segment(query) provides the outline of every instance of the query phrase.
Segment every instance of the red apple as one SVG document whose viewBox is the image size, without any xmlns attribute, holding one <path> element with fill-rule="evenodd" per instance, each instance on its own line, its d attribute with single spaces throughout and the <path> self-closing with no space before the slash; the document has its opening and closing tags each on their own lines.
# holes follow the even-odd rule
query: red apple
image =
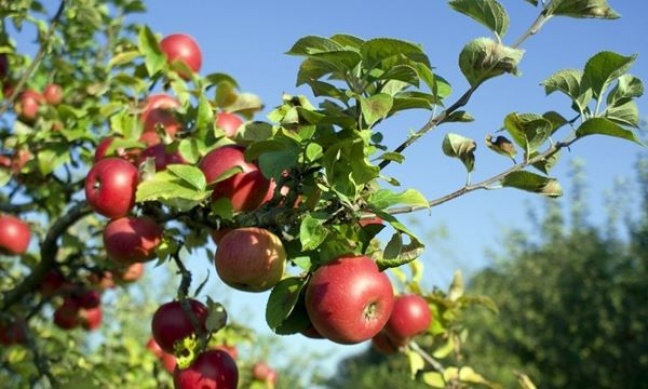
<svg viewBox="0 0 648 389">
<path fill-rule="evenodd" d="M 37 116 L 39 108 L 43 101 L 43 96 L 39 92 L 29 89 L 21 93 L 15 106 L 15 110 L 17 115 L 20 120 L 26 123 L 30 124 L 34 122 Z"/>
<path fill-rule="evenodd" d="M 383 224 L 383 220 L 379 217 L 372 217 L 368 218 L 361 218 L 359 221 L 360 226 L 363 227 L 374 224 L 382 225 Z"/>
<path fill-rule="evenodd" d="M 80 324 L 80 309 L 77 303 L 73 299 L 66 298 L 61 306 L 58 307 L 54 312 L 53 322 L 57 326 L 62 329 L 68 330 L 72 329 L 76 327 Z"/>
<path fill-rule="evenodd" d="M 160 143 L 148 147 L 142 151 L 137 161 L 137 166 L 139 166 L 146 161 L 147 157 L 154 160 L 156 171 L 165 170 L 168 164 L 185 164 L 186 162 L 178 151 L 172 152 L 167 152 L 165 144 Z"/>
<path fill-rule="evenodd" d="M 27 251 L 31 238 L 31 232 L 29 227 L 26 223 L 14 216 L 6 214 L 7 215 L 0 215 L 0 254 L 11 255 L 21 255 Z"/>
<path fill-rule="evenodd" d="M 102 310 L 101 306 L 97 306 L 97 307 L 89 309 L 81 309 L 79 313 L 80 321 L 81 326 L 87 331 L 91 331 L 97 329 L 101 326 L 102 320 Z"/>
<path fill-rule="evenodd" d="M 43 95 L 45 102 L 51 105 L 57 105 L 61 103 L 63 99 L 63 90 L 61 86 L 54 83 L 52 83 L 45 86 L 43 91 Z"/>
<path fill-rule="evenodd" d="M 161 242 L 163 231 L 153 220 L 148 217 L 144 216 L 142 217 L 127 217 L 111 220 L 103 231 L 103 239 L 108 258 L 116 262 L 121 265 L 129 265 L 134 263 L 147 261 L 153 258 L 156 249 Z"/>
<path fill-rule="evenodd" d="M 212 183 L 227 171 L 236 167 L 241 168 L 242 172 L 235 174 L 224 180 L 214 184 L 212 198 L 215 200 L 223 198 L 229 199 L 235 212 L 256 210 L 263 202 L 270 188 L 270 180 L 266 179 L 255 164 L 244 160 L 244 148 L 237 146 L 228 145 L 213 150 L 206 154 L 200 162 L 199 166 L 205 175 L 208 183 Z"/>
<path fill-rule="evenodd" d="M 177 60 L 183 62 L 195 73 L 199 72 L 202 64 L 202 56 L 200 48 L 194 39 L 190 36 L 186 34 L 176 33 L 167 36 L 161 40 L 160 45 L 161 50 L 166 56 L 169 63 Z M 189 78 L 189 75 L 183 74 L 179 74 L 184 78 Z"/>
<path fill-rule="evenodd" d="M 224 345 L 217 346 L 216 349 L 222 350 L 228 353 L 232 358 L 236 360 L 238 357 L 238 351 L 236 347 L 234 346 L 223 344 Z"/>
<path fill-rule="evenodd" d="M 311 323 L 307 328 L 303 330 L 302 329 L 301 334 L 309 338 L 314 339 L 322 339 L 324 338 Z"/>
<path fill-rule="evenodd" d="M 46 297 L 50 297 L 60 293 L 63 290 L 67 291 L 72 285 L 68 283 L 64 276 L 60 271 L 56 269 L 51 269 L 46 275 L 42 282 L 41 282 L 39 290 L 42 295 Z"/>
<path fill-rule="evenodd" d="M 20 318 L 14 318 L 9 321 L 0 322 L 0 345 L 7 347 L 16 344 L 26 344 L 27 340 L 27 335 L 26 328 L 27 324 L 24 319 Z"/>
<path fill-rule="evenodd" d="M 88 204 L 92 207 L 95 212 L 112 219 L 124 216 L 130 212 L 135 203 L 135 195 L 137 186 L 139 181 L 138 170 L 134 165 L 120 158 L 113 157 L 100 160 L 89 171 L 85 181 L 85 193 Z"/>
<path fill-rule="evenodd" d="M 243 120 L 235 114 L 226 112 L 221 112 L 217 114 L 215 123 L 217 127 L 223 130 L 228 138 L 234 138 L 238 131 L 240 126 L 243 124 Z"/>
<path fill-rule="evenodd" d="M 183 370 L 176 367 L 174 374 L 174 385 L 176 389 L 193 389 L 197 388 L 206 389 L 236 389 L 238 385 L 238 368 L 235 362 L 227 352 L 216 349 L 206 351 L 199 355 L 189 368 Z"/>
<path fill-rule="evenodd" d="M 154 338 L 150 338 L 146 344 L 146 348 L 153 353 L 156 357 L 161 358 L 164 353 L 164 352 L 160 347 L 158 343 L 156 342 Z"/>
<path fill-rule="evenodd" d="M 144 271 L 144 263 L 134 263 L 130 265 L 115 272 L 116 277 L 123 283 L 131 283 L 136 281 L 142 278 Z"/>
<path fill-rule="evenodd" d="M 343 256 L 325 264 L 315 271 L 312 276 L 306 291 L 305 302 L 307 311 L 312 323 L 319 333 L 332 341 L 343 344 L 352 344 L 361 342 L 369 339 L 376 335 L 385 325 L 391 314 L 394 298 L 392 285 L 387 275 L 379 271 L 378 266 L 371 258 L 364 256 Z"/>
<path fill-rule="evenodd" d="M 160 358 L 163 367 L 168 373 L 173 374 L 175 370 L 177 365 L 177 361 L 175 356 L 173 354 L 164 352 Z"/>
<path fill-rule="evenodd" d="M 383 331 L 382 331 L 377 334 L 371 339 L 371 344 L 373 348 L 382 354 L 389 355 L 397 353 L 401 347 L 405 346 L 407 339 L 401 339 L 397 340 L 393 339 Z"/>
<path fill-rule="evenodd" d="M 179 301 L 173 301 L 164 304 L 159 307 L 154 314 L 151 324 L 151 328 L 153 337 L 163 351 L 170 353 L 174 353 L 174 343 L 195 333 L 196 332 L 189 316 L 184 310 Z M 207 307 L 199 301 L 192 299 L 188 299 L 189 306 L 191 309 L 203 331 L 208 314 Z"/>
<path fill-rule="evenodd" d="M 393 339 L 397 340 L 409 338 L 425 332 L 428 328 L 432 320 L 432 316 L 431 311 L 427 302 L 423 297 L 415 294 L 398 295 L 395 299 L 392 313 L 384 328 L 385 333 Z"/>
<path fill-rule="evenodd" d="M 138 156 L 142 149 L 136 148 L 132 148 L 126 149 L 122 147 L 119 147 L 113 150 L 108 154 L 109 149 L 111 146 L 114 140 L 119 138 L 116 136 L 111 136 L 103 139 L 97 146 L 94 156 L 94 161 L 95 163 L 107 157 L 118 157 L 132 163 L 136 160 Z"/>
<path fill-rule="evenodd" d="M 13 174 L 20 174 L 25 165 L 33 158 L 33 154 L 29 150 L 25 149 L 20 149 L 15 152 L 12 158 L 11 165 L 11 169 Z"/>
<path fill-rule="evenodd" d="M 223 237 L 218 244 L 215 256 L 215 267 L 220 278 L 228 285 L 236 289 L 252 292 L 261 292 L 270 289 L 280 281 L 284 273 L 286 258 L 286 252 L 280 239 L 268 230 L 254 227 L 233 229 Z"/>
<path fill-rule="evenodd" d="M 91 289 L 86 289 L 79 292 L 73 295 L 74 300 L 78 303 L 79 307 L 85 309 L 90 309 L 98 307 L 101 303 L 101 295 L 98 291 Z"/>
<path fill-rule="evenodd" d="M 228 232 L 232 231 L 232 229 L 230 228 L 222 228 L 218 230 L 214 230 L 210 231 L 210 235 L 215 244 L 218 245 L 220 241 Z"/>
<path fill-rule="evenodd" d="M 252 375 L 253 379 L 260 381 L 269 383 L 275 386 L 277 376 L 276 371 L 266 363 L 262 362 L 256 362 L 252 367 Z"/>
<path fill-rule="evenodd" d="M 158 126 L 163 127 L 165 132 L 168 136 L 173 137 L 182 127 L 181 123 L 176 119 L 173 113 L 174 109 L 180 107 L 180 103 L 176 99 L 169 95 L 165 94 L 155 94 L 148 97 L 144 105 L 142 113 L 142 118 L 144 129 L 142 134 L 139 140 L 150 146 L 162 143 L 157 131 Z"/>
</svg>

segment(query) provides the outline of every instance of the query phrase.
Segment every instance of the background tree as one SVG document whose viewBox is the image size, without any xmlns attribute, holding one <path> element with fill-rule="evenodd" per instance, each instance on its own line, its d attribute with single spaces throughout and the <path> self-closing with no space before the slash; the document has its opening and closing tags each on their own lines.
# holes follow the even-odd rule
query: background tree
<svg viewBox="0 0 648 389">
<path fill-rule="evenodd" d="M 533 229 L 540 234 L 520 230 L 512 231 L 502 243 L 503 252 L 497 254 L 495 265 L 478 273 L 470 282 L 472 292 L 488 294 L 498 303 L 499 315 L 474 311 L 466 319 L 471 332 L 465 350 L 469 361 L 490 377 L 510 387 L 515 381 L 514 371 L 526 371 L 540 388 L 596 387 L 601 388 L 640 388 L 648 379 L 648 339 L 646 328 L 648 317 L 645 287 L 648 283 L 648 263 L 646 259 L 648 184 L 645 156 L 638 162 L 638 193 L 643 210 L 622 219 L 625 229 L 618 232 L 619 215 L 628 215 L 627 186 L 617 186 L 612 189 L 613 202 L 605 224 L 595 225 L 587 222 L 587 202 L 584 196 L 581 172 L 574 174 L 574 196 L 564 207 L 553 201 L 546 203 L 544 212 Z"/>
</svg>

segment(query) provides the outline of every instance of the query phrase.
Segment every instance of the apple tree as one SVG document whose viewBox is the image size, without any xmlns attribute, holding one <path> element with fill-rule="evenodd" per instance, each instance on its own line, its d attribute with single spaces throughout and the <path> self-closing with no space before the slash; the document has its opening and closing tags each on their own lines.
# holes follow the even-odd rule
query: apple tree
<svg viewBox="0 0 648 389">
<path fill-rule="evenodd" d="M 520 47 L 554 17 L 617 19 L 618 15 L 604 0 L 526 2 L 538 9 L 538 17 L 519 39 L 510 41 L 506 35 L 510 21 L 504 6 L 495 0 L 452 0 L 447 5 L 486 27 L 492 36 L 469 40 L 459 54 L 459 67 L 470 87 L 456 93 L 420 45 L 393 38 L 361 38 L 347 34 L 298 38 L 287 54 L 303 58 L 295 79 L 311 94 L 280 95 L 265 118 L 256 115 L 265 106 L 256 95 L 242 91 L 233 76 L 202 67 L 202 51 L 210 49 L 184 33 L 158 37 L 148 26 L 129 21 L 132 14 L 146 11 L 142 0 L 62 0 L 54 10 L 37 0 L 0 1 L 3 28 L 0 37 L 0 77 L 2 81 L 0 144 L 0 332 L 2 343 L 0 375 L 5 382 L 59 387 L 81 382 L 99 387 L 120 385 L 194 387 L 201 381 L 215 387 L 275 387 L 276 371 L 259 364 L 243 372 L 229 346 L 250 336 L 249 331 L 231 319 L 217 297 L 200 294 L 207 283 L 221 282 L 235 289 L 252 293 L 269 291 L 265 321 L 275 334 L 320 337 L 343 345 L 370 341 L 384 353 L 406 352 L 412 378 L 433 387 L 498 386 L 453 356 L 463 342 L 461 312 L 476 303 L 497 309 L 488 297 L 465 295 L 460 273 L 448 288 L 421 288 L 423 243 L 398 215 L 431 208 L 480 189 L 513 188 L 551 197 L 561 196 L 560 183 L 550 174 L 562 151 L 589 135 L 606 135 L 640 143 L 632 130 L 639 124 L 636 100 L 643 92 L 642 81 L 628 73 L 637 55 L 597 52 L 579 69 L 557 70 L 542 83 L 546 94 L 563 93 L 568 103 L 549 112 L 512 112 L 504 117 L 502 134 L 483 134 L 487 151 L 502 154 L 502 173 L 473 182 L 477 140 L 448 132 L 438 150 L 464 164 L 467 184 L 438 199 L 427 199 L 415 188 L 400 188 L 398 177 L 389 176 L 390 164 L 406 164 L 407 148 L 444 124 L 473 121 L 466 108 L 481 85 L 498 76 L 517 75 L 525 52 Z M 115 312 L 116 321 L 102 323 L 102 290 L 112 283 L 123 285 L 139 280 L 143 263 L 172 268 L 175 299 L 129 313 Z M 429 119 L 395 146 L 385 142 L 382 132 L 393 115 L 413 110 L 430 111 Z M 186 263 L 191 256 L 208 257 L 218 275 L 197 285 Z M 33 57 L 22 52 L 11 37 L 31 27 L 40 47 Z M 159 366 L 149 362 L 143 370 L 133 368 L 141 359 L 153 361 L 155 355 L 174 376 L 158 376 Z M 90 331 L 107 326 L 94 348 L 82 330 Z M 118 333 L 127 328 L 142 336 L 119 339 Z M 80 347 L 66 356 L 59 352 L 70 344 Z M 528 379 L 521 379 L 522 387 L 533 387 Z"/>
</svg>

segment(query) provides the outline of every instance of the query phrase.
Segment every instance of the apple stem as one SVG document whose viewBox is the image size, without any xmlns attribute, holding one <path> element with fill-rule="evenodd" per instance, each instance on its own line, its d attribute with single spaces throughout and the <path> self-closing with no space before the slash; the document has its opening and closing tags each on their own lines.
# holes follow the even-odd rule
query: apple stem
<svg viewBox="0 0 648 389">
<path fill-rule="evenodd" d="M 408 345 L 413 351 L 417 353 L 436 371 L 442 374 L 446 371 L 443 365 L 424 350 L 414 341 L 410 341 Z"/>
</svg>

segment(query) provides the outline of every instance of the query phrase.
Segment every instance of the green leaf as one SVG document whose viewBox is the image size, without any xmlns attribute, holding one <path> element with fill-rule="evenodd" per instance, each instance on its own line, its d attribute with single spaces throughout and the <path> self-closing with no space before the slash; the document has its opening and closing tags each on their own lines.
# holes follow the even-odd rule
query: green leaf
<svg viewBox="0 0 648 389">
<path fill-rule="evenodd" d="M 46 147 L 38 151 L 37 156 L 39 172 L 45 176 L 51 173 L 59 167 L 70 161 L 70 156 L 67 144 L 59 143 L 54 144 L 47 144 Z"/>
<path fill-rule="evenodd" d="M 583 80 L 583 72 L 576 69 L 566 69 L 553 74 L 541 83 L 545 88 L 545 93 L 548 95 L 556 91 L 559 91 L 565 94 L 573 100 L 578 106 L 581 112 L 585 111 L 592 97 L 592 91 L 587 80 Z"/>
<path fill-rule="evenodd" d="M 547 8 L 544 13 L 548 16 L 552 15 L 561 16 L 565 16 L 577 18 L 591 18 L 616 19 L 621 16 L 609 6 L 606 0 L 554 0 L 549 3 Z"/>
<path fill-rule="evenodd" d="M 514 144 L 507 138 L 503 136 L 498 136 L 495 138 L 491 135 L 487 135 L 485 141 L 487 147 L 492 150 L 499 154 L 507 156 L 512 159 L 514 158 L 517 153 L 517 150 Z"/>
<path fill-rule="evenodd" d="M 604 94 L 610 83 L 622 76 L 632 65 L 637 58 L 636 54 L 627 57 L 613 52 L 605 51 L 597 54 L 590 58 L 585 65 L 583 77 L 586 78 L 591 86 L 594 97 L 598 98 Z"/>
<path fill-rule="evenodd" d="M 378 38 L 365 41 L 361 48 L 362 61 L 366 69 L 372 69 L 382 62 L 391 59 L 404 57 L 416 62 L 421 62 L 430 67 L 429 60 L 419 45 L 404 41 L 388 38 Z M 392 66 L 397 65 L 394 62 Z"/>
<path fill-rule="evenodd" d="M 419 87 L 419 77 L 418 73 L 416 69 L 409 65 L 398 65 L 393 67 L 392 67 L 378 77 L 378 80 L 385 80 L 400 81 L 407 84 Z"/>
<path fill-rule="evenodd" d="M 323 226 L 324 222 L 328 219 L 327 215 L 307 214 L 302 220 L 300 226 L 300 243 L 301 241 L 303 251 L 313 250 L 320 246 L 324 241 L 328 234 L 328 230 Z"/>
<path fill-rule="evenodd" d="M 634 142 L 640 145 L 643 145 L 636 135 L 633 131 L 627 130 L 609 119 L 596 117 L 598 118 L 591 118 L 582 123 L 576 131 L 576 136 L 580 138 L 590 135 L 599 134 L 620 138 Z"/>
<path fill-rule="evenodd" d="M 455 301 L 462 297 L 464 293 L 465 289 L 463 278 L 463 276 L 460 270 L 456 270 L 453 277 L 452 281 L 449 287 L 447 298 L 451 301 Z"/>
<path fill-rule="evenodd" d="M 621 105 L 633 98 L 641 97 L 644 92 L 643 82 L 638 78 L 629 74 L 625 74 L 620 76 L 617 83 L 607 96 L 607 105 Z"/>
<path fill-rule="evenodd" d="M 333 40 L 315 36 L 308 36 L 298 40 L 286 54 L 290 55 L 305 56 L 321 53 L 336 51 L 345 51 L 344 47 Z"/>
<path fill-rule="evenodd" d="M 556 179 L 525 171 L 517 171 L 509 174 L 501 180 L 502 186 L 514 188 L 544 195 L 550 197 L 558 197 L 562 196 L 563 192 L 562 188 Z"/>
<path fill-rule="evenodd" d="M 458 110 L 453 112 L 444 119 L 444 122 L 448 123 L 453 122 L 458 122 L 465 123 L 472 122 L 475 120 L 473 116 L 467 112 L 462 110 Z"/>
<path fill-rule="evenodd" d="M 635 101 L 628 101 L 621 105 L 616 105 L 607 107 L 604 114 L 606 118 L 619 124 L 624 125 L 631 126 L 637 128 L 639 127 L 639 122 L 640 120 L 638 107 Z"/>
<path fill-rule="evenodd" d="M 478 38 L 467 44 L 462 50 L 459 57 L 459 65 L 462 72 L 472 87 L 474 87 L 491 78 L 499 76 L 505 73 L 518 74 L 517 67 L 523 56 L 524 52 L 523 50 L 513 48 L 505 46 L 488 38 Z"/>
<path fill-rule="evenodd" d="M 210 196 L 212 192 L 197 189 L 187 183 L 189 182 L 170 171 L 166 170 L 155 173 L 149 180 L 139 183 L 136 194 L 136 202 L 153 201 L 160 201 L 165 204 L 185 210 L 189 209 L 196 205 Z"/>
<path fill-rule="evenodd" d="M 410 236 L 411 242 L 404 245 L 403 240 L 403 232 L 397 231 L 392 237 L 386 246 L 384 250 L 382 258 L 378 259 L 376 262 L 380 270 L 382 271 L 389 268 L 398 268 L 419 258 L 423 252 L 424 246 L 419 240 Z"/>
<path fill-rule="evenodd" d="M 380 93 L 367 98 L 359 96 L 363 116 L 369 127 L 371 127 L 378 121 L 386 117 L 392 108 L 393 103 L 393 99 L 389 94 Z"/>
<path fill-rule="evenodd" d="M 269 327 L 274 330 L 280 327 L 293 310 L 298 301 L 300 292 L 305 284 L 305 279 L 297 277 L 290 277 L 282 280 L 274 286 L 270 294 L 266 308 L 266 321 Z"/>
<path fill-rule="evenodd" d="M 408 189 L 400 193 L 397 193 L 387 189 L 381 189 L 371 194 L 367 200 L 369 208 L 372 210 L 381 211 L 396 205 L 406 205 L 416 207 L 429 207 L 428 201 L 422 193 L 414 189 Z"/>
<path fill-rule="evenodd" d="M 148 26 L 143 25 L 140 29 L 138 35 L 138 47 L 140 51 L 144 56 L 145 64 L 148 73 L 151 77 L 163 69 L 166 63 L 166 58 L 160 48 L 158 40 Z"/>
<path fill-rule="evenodd" d="M 529 152 L 535 151 L 539 147 L 550 137 L 554 125 L 548 120 L 536 114 L 526 114 L 510 113 L 505 119 L 504 126 L 512 137 L 515 143 L 522 147 Z"/>
<path fill-rule="evenodd" d="M 417 373 L 425 368 L 425 362 L 418 352 L 409 349 L 406 353 L 407 358 L 409 362 L 410 371 L 412 378 L 416 377 Z"/>
<path fill-rule="evenodd" d="M 446 384 L 443 376 L 441 373 L 433 371 L 434 372 L 429 372 L 423 373 L 422 378 L 423 382 L 424 382 L 429 386 L 433 388 L 439 388 L 441 389 L 446 387 Z"/>
<path fill-rule="evenodd" d="M 203 172 L 198 168 L 190 165 L 180 164 L 172 164 L 167 166 L 167 170 L 176 176 L 193 188 L 200 191 L 205 191 L 207 185 L 205 176 Z"/>
<path fill-rule="evenodd" d="M 474 168 L 475 158 L 474 152 L 476 149 L 477 145 L 475 141 L 469 138 L 457 134 L 449 133 L 443 138 L 442 149 L 445 155 L 454 158 L 460 159 L 468 172 L 472 172 Z"/>
<path fill-rule="evenodd" d="M 205 137 L 208 130 L 213 128 L 214 124 L 214 113 L 210 103 L 206 96 L 203 94 L 201 94 L 198 104 L 198 109 L 196 121 L 196 129 L 198 133 Z"/>
<path fill-rule="evenodd" d="M 258 162 L 261 170 L 264 176 L 274 178 L 275 180 L 279 180 L 286 170 L 289 169 L 295 165 L 301 152 L 299 145 L 292 141 L 284 138 L 280 141 L 271 141 L 263 142 L 267 145 L 272 145 L 273 147 L 267 149 L 259 155 Z"/>
<path fill-rule="evenodd" d="M 323 156 L 323 147 L 316 143 L 310 143 L 306 148 L 305 152 L 307 160 L 311 162 L 313 162 L 317 160 Z"/>
<path fill-rule="evenodd" d="M 117 66 L 127 64 L 133 62 L 133 60 L 141 56 L 140 51 L 136 50 L 132 50 L 130 51 L 126 51 L 118 54 L 111 58 L 107 66 L 111 68 Z"/>
<path fill-rule="evenodd" d="M 550 122 L 551 122 L 552 126 L 552 132 L 551 130 L 552 135 L 559 129 L 563 126 L 569 123 L 567 119 L 565 118 L 560 114 L 554 111 L 548 111 L 543 114 L 542 117 Z"/>
<path fill-rule="evenodd" d="M 550 170 L 555 166 L 559 159 L 561 155 L 560 151 L 556 151 L 543 159 L 543 160 L 533 163 L 532 166 L 540 171 L 545 174 L 549 174 Z M 529 158 L 531 159 L 535 158 L 538 153 L 536 152 L 531 154 Z"/>
<path fill-rule="evenodd" d="M 509 27 L 509 18 L 507 12 L 501 4 L 495 0 L 454 0 L 449 2 L 450 7 L 456 11 L 466 15 L 488 28 L 500 38 L 504 37 Z"/>
</svg>

